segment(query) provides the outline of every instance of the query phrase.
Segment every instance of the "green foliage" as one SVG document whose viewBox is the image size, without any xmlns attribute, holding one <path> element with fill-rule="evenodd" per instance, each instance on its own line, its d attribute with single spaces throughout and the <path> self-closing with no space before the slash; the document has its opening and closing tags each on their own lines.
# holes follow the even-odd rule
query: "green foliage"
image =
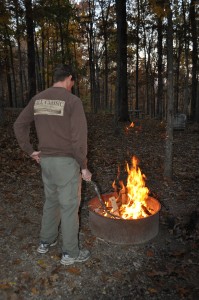
<svg viewBox="0 0 199 300">
<path fill-rule="evenodd" d="M 167 16 L 168 12 L 168 8 L 169 0 L 149 0 L 149 5 L 150 3 L 153 13 L 159 18 L 163 18 Z"/>
</svg>

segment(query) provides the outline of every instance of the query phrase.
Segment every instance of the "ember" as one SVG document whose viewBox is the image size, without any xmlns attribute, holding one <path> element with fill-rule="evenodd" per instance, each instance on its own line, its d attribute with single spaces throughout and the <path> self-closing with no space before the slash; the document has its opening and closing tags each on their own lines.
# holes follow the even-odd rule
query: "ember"
<svg viewBox="0 0 199 300">
<path fill-rule="evenodd" d="M 147 200 L 149 196 L 149 189 L 145 185 L 145 180 L 146 178 L 144 174 L 142 174 L 140 169 L 138 166 L 138 159 L 134 156 L 132 159 L 132 164 L 131 168 L 127 163 L 127 171 L 128 175 L 126 187 L 123 182 L 124 181 L 119 181 L 120 188 L 117 186 L 115 180 L 113 183 L 113 187 L 115 191 L 114 196 L 110 197 L 105 203 L 107 210 L 123 219 L 139 219 L 147 217 L 155 213 L 152 207 L 148 206 Z M 98 210 L 98 212 L 104 216 L 111 218 L 111 214 L 109 214 L 104 210 Z"/>
</svg>

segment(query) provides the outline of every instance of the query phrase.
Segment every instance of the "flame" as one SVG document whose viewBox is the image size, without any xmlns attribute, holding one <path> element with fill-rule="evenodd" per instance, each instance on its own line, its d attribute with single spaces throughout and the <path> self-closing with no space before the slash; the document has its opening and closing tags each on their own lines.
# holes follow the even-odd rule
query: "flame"
<svg viewBox="0 0 199 300">
<path fill-rule="evenodd" d="M 132 164 L 131 169 L 128 164 L 127 162 L 127 172 L 128 174 L 127 183 L 125 187 L 124 184 L 121 180 L 120 183 L 121 188 L 118 197 L 118 201 L 122 202 L 122 203 L 119 209 L 119 216 L 125 219 L 136 219 L 146 217 L 150 214 L 147 214 L 147 209 L 146 198 L 147 200 L 149 194 L 149 190 L 145 185 L 145 180 L 146 178 L 144 174 L 142 174 L 140 169 L 138 166 L 138 160 L 134 155 L 132 158 Z M 116 190 L 116 184 L 114 180 L 113 185 L 115 192 Z M 124 194 L 125 192 L 125 196 L 124 198 Z"/>
<path fill-rule="evenodd" d="M 132 123 L 128 126 L 126 128 L 127 132 L 131 127 L 132 129 L 135 125 L 134 122 L 130 122 Z"/>
</svg>

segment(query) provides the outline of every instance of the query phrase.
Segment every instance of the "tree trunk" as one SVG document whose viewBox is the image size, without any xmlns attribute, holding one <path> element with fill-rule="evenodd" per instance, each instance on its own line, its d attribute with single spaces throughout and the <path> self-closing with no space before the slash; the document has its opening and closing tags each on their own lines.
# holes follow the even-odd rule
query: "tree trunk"
<svg viewBox="0 0 199 300">
<path fill-rule="evenodd" d="M 4 115 L 4 92 L 3 79 L 2 72 L 0 72 L 0 125 L 4 125 L 3 124 L 5 120 Z M 3 69 L 3 62 L 0 63 L 1 69 L 2 71 Z"/>
<path fill-rule="evenodd" d="M 13 103 L 13 99 L 12 86 L 10 74 L 10 70 L 9 59 L 7 55 L 6 60 L 6 73 L 7 85 L 8 89 L 9 105 L 10 107 L 14 107 Z"/>
<path fill-rule="evenodd" d="M 108 45 L 107 40 L 108 42 L 107 24 L 109 15 L 111 1 L 106 1 L 102 0 L 104 1 L 99 1 L 100 9 L 101 7 L 102 25 L 102 30 L 104 41 L 104 82 L 104 88 L 103 103 L 102 108 L 106 110 L 109 109 L 109 103 L 108 84 L 108 65 L 109 61 L 108 56 Z M 108 2 L 107 4 L 106 6 L 106 2 Z"/>
<path fill-rule="evenodd" d="M 36 81 L 35 62 L 35 56 L 34 37 L 34 29 L 33 18 L 32 5 L 32 1 L 30 0 L 25 0 L 26 16 L 27 37 L 27 48 L 28 54 L 27 52 L 28 60 L 28 77 L 29 89 L 28 94 L 29 100 L 35 95 L 36 91 Z"/>
<path fill-rule="evenodd" d="M 64 43 L 63 30 L 63 26 L 61 18 L 61 13 L 60 13 L 62 8 L 60 4 L 60 0 L 57 0 L 58 7 L 59 7 L 58 13 L 58 17 L 57 24 L 58 22 L 59 33 L 61 48 L 61 60 L 64 65 L 65 62 L 65 58 Z"/>
<path fill-rule="evenodd" d="M 196 16 L 196 5 L 198 8 L 197 2 L 196 0 L 192 0 L 191 2 L 190 9 L 191 32 L 192 32 L 192 48 L 193 46 L 192 55 L 192 91 L 191 96 L 192 94 L 191 105 L 191 116 L 193 120 L 199 122 L 199 119 L 196 118 L 196 104 L 199 100 L 198 98 L 197 100 L 197 88 L 198 84 L 197 73 L 198 64 L 197 66 L 198 60 L 198 56 L 197 37 L 198 37 L 197 32 L 197 26 L 196 21 L 197 23 Z"/>
<path fill-rule="evenodd" d="M 46 57 L 47 55 L 46 59 L 46 63 L 47 61 L 46 66 L 46 87 L 49 87 L 50 83 L 49 71 L 50 69 L 49 63 L 50 57 L 50 43 L 48 38 L 47 43 L 47 52 Z"/>
<path fill-rule="evenodd" d="M 2 103 L 0 99 L 0 125 L 3 125 L 5 120 L 4 114 L 4 110 L 1 103 Z"/>
<path fill-rule="evenodd" d="M 162 76 L 163 66 L 162 61 L 163 51 L 162 42 L 163 38 L 163 34 L 162 17 L 158 17 L 158 55 L 158 81 L 157 100 L 157 115 L 161 120 L 163 117 L 163 80 Z"/>
<path fill-rule="evenodd" d="M 167 18 L 168 22 L 167 33 L 167 66 L 168 70 L 167 87 L 167 113 L 166 140 L 165 159 L 164 174 L 165 178 L 169 178 L 170 179 L 172 178 L 172 174 L 173 152 L 173 121 L 174 109 L 173 88 L 173 29 L 172 12 L 169 4 L 168 10 L 168 14 Z"/>
<path fill-rule="evenodd" d="M 139 110 L 139 35 L 140 19 L 140 5 L 139 0 L 137 0 L 137 16 L 136 33 L 136 100 L 135 109 Z"/>
<path fill-rule="evenodd" d="M 23 70 L 22 72 L 23 66 L 22 60 L 21 47 L 21 39 L 20 41 L 21 36 L 21 32 L 19 26 L 19 5 L 18 0 L 15 0 L 13 1 L 15 9 L 16 23 L 16 38 L 17 42 L 19 65 L 19 90 L 19 101 L 17 101 L 17 107 L 23 107 L 24 105 L 24 93 L 23 76 Z"/>
<path fill-rule="evenodd" d="M 116 120 L 123 121 L 129 121 L 128 108 L 128 97 L 127 70 L 127 32 L 126 9 L 126 1 L 124 0 L 116 0 L 116 7 L 117 29 L 117 77 L 116 100 Z"/>
<path fill-rule="evenodd" d="M 38 91 L 41 91 L 42 89 L 42 74 L 41 65 L 39 51 L 37 44 L 37 40 L 35 38 L 35 54 L 36 58 L 35 56 L 36 62 L 35 61 L 36 65 L 36 73 L 37 83 Z"/>
<path fill-rule="evenodd" d="M 89 8 L 89 16 L 90 20 L 87 28 L 88 30 L 88 45 L 89 61 L 90 79 L 90 94 L 91 104 L 91 108 L 94 113 L 96 113 L 96 105 L 95 100 L 96 102 L 95 95 L 95 74 L 94 55 L 94 47 L 93 28 L 93 17 L 94 13 L 93 8 L 94 10 L 94 5 L 93 1 L 89 0 L 88 2 Z"/>
<path fill-rule="evenodd" d="M 184 22 L 184 28 L 183 32 L 184 36 L 185 52 L 185 66 L 186 72 L 185 77 L 184 94 L 184 100 L 183 113 L 187 115 L 188 113 L 188 106 L 190 101 L 189 90 L 189 76 L 190 72 L 189 69 L 189 47 L 190 37 L 188 32 L 187 31 L 186 11 L 186 9 L 183 1 L 182 3 L 182 7 Z"/>
<path fill-rule="evenodd" d="M 10 91 L 12 95 L 11 101 L 12 103 L 12 107 L 16 107 L 17 106 L 16 95 L 17 97 L 16 89 L 16 85 L 15 70 L 13 54 L 13 49 L 8 30 L 7 25 L 5 25 L 5 34 L 6 32 L 5 40 L 7 40 L 7 44 L 9 48 L 8 50 L 9 54 L 8 60 L 7 60 L 9 63 L 9 68 L 8 73 L 9 71 L 8 80 L 8 84 Z"/>
<path fill-rule="evenodd" d="M 178 49 L 176 49 L 176 52 L 178 51 L 178 56 L 177 53 L 176 53 L 176 57 L 177 61 L 175 62 L 176 66 L 176 72 L 175 89 L 175 96 L 174 109 L 174 113 L 178 113 L 179 107 L 179 87 L 180 81 L 179 83 L 180 71 L 181 54 L 182 52 L 182 42 L 181 33 L 179 33 L 179 42 Z M 176 39 L 176 45 L 177 43 L 177 37 Z"/>
<path fill-rule="evenodd" d="M 41 55 L 42 63 L 41 61 L 42 75 L 42 89 L 45 89 L 46 85 L 45 76 L 45 38 L 44 29 L 42 28 L 41 36 L 42 40 L 41 45 Z"/>
<path fill-rule="evenodd" d="M 151 80 L 152 82 L 151 77 L 150 71 L 151 59 L 151 42 L 149 42 L 148 52 L 147 50 L 148 57 L 146 63 L 146 77 L 147 75 L 146 79 L 147 87 L 146 86 L 147 90 L 147 111 L 146 111 L 148 115 L 152 116 L 151 106 L 152 100 L 153 102 L 151 95 L 150 90 L 151 92 Z"/>
</svg>

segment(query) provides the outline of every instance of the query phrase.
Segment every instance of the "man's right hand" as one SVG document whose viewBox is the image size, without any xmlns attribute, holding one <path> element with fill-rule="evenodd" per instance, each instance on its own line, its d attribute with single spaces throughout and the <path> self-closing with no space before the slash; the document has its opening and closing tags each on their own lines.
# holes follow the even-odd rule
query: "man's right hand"
<svg viewBox="0 0 199 300">
<path fill-rule="evenodd" d="M 88 169 L 82 169 L 81 171 L 82 175 L 82 179 L 86 181 L 91 181 L 91 179 L 92 175 Z"/>
<path fill-rule="evenodd" d="M 40 155 L 41 151 L 34 151 L 30 156 L 38 163 L 40 163 Z"/>
</svg>

